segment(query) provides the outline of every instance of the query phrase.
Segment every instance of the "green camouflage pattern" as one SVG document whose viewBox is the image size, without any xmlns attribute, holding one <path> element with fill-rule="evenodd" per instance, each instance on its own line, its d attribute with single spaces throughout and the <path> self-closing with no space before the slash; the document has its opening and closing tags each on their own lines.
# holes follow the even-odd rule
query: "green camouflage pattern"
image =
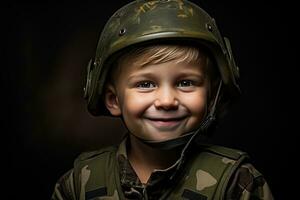
<svg viewBox="0 0 300 200">
<path fill-rule="evenodd" d="M 201 150 L 188 159 L 185 165 L 177 170 L 177 162 L 172 166 L 165 170 L 155 170 L 148 181 L 147 186 L 141 183 L 130 164 L 127 158 L 125 142 L 123 141 L 119 147 L 110 147 L 97 151 L 81 154 L 76 160 L 74 164 L 74 168 L 62 176 L 58 181 L 55 187 L 51 200 L 112 200 L 139 199 L 143 200 L 174 199 L 190 199 L 217 200 L 221 199 L 232 200 L 272 200 L 273 198 L 269 187 L 263 176 L 248 162 L 248 158 L 246 153 L 236 150 L 219 146 L 207 146 L 199 148 Z M 172 175 L 176 172 L 180 172 L 179 175 L 172 179 Z"/>
</svg>

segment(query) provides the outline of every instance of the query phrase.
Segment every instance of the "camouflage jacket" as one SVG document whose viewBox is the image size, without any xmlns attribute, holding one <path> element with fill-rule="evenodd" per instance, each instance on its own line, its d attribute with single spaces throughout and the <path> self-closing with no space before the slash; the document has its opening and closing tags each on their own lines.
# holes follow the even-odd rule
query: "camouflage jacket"
<svg viewBox="0 0 300 200">
<path fill-rule="evenodd" d="M 218 146 L 207 146 L 197 147 L 198 151 L 193 150 L 193 156 L 189 156 L 185 164 L 181 165 L 179 159 L 174 165 L 167 169 L 154 171 L 146 185 L 142 184 L 131 166 L 127 158 L 126 147 L 126 141 L 124 141 L 117 147 L 111 147 L 96 151 L 82 154 L 75 160 L 74 167 L 60 178 L 55 187 L 51 200 L 113 200 L 133 199 L 138 200 L 180 199 L 197 200 L 215 200 L 219 199 L 234 200 L 248 200 L 252 199 L 271 200 L 273 199 L 271 192 L 264 178 L 248 161 L 246 153 L 236 150 Z"/>
</svg>

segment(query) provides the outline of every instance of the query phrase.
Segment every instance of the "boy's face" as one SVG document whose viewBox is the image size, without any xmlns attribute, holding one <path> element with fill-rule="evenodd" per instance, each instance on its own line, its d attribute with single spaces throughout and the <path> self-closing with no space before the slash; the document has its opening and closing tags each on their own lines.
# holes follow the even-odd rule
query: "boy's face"
<svg viewBox="0 0 300 200">
<path fill-rule="evenodd" d="M 177 63 L 173 61 L 155 65 L 138 66 L 128 61 L 120 67 L 119 73 L 115 75 L 115 86 L 109 85 L 106 91 L 105 100 L 107 107 L 113 115 L 118 116 L 122 115 L 125 123 L 129 131 L 133 134 L 141 138 L 148 140 L 160 141 L 165 140 L 172 139 L 191 131 L 198 127 L 206 113 L 207 105 L 208 81 L 202 69 L 204 68 L 203 64 L 197 64 Z"/>
</svg>

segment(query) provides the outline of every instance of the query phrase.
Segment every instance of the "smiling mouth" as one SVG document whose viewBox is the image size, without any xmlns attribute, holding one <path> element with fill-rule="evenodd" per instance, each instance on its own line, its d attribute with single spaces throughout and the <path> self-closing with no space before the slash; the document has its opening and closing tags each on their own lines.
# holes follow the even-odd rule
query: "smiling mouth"
<svg viewBox="0 0 300 200">
<path fill-rule="evenodd" d="M 178 127 L 186 117 L 185 115 L 184 117 L 174 118 L 146 118 L 150 123 L 150 124 L 156 128 L 163 130 L 170 130 Z"/>
</svg>

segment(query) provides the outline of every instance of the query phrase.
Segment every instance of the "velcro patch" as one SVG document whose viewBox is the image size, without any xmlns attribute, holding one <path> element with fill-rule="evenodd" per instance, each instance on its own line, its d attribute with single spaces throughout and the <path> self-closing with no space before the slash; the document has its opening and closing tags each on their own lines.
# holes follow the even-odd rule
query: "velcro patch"
<svg viewBox="0 0 300 200">
<path fill-rule="evenodd" d="M 95 190 L 89 191 L 85 193 L 85 199 L 87 200 L 91 200 L 96 197 L 100 197 L 108 195 L 107 194 L 107 189 L 106 187 L 103 187 L 99 188 Z"/>
<path fill-rule="evenodd" d="M 188 200 L 207 200 L 207 196 L 205 196 L 199 193 L 186 189 L 184 189 L 184 193 L 183 191 L 182 197 Z"/>
</svg>

